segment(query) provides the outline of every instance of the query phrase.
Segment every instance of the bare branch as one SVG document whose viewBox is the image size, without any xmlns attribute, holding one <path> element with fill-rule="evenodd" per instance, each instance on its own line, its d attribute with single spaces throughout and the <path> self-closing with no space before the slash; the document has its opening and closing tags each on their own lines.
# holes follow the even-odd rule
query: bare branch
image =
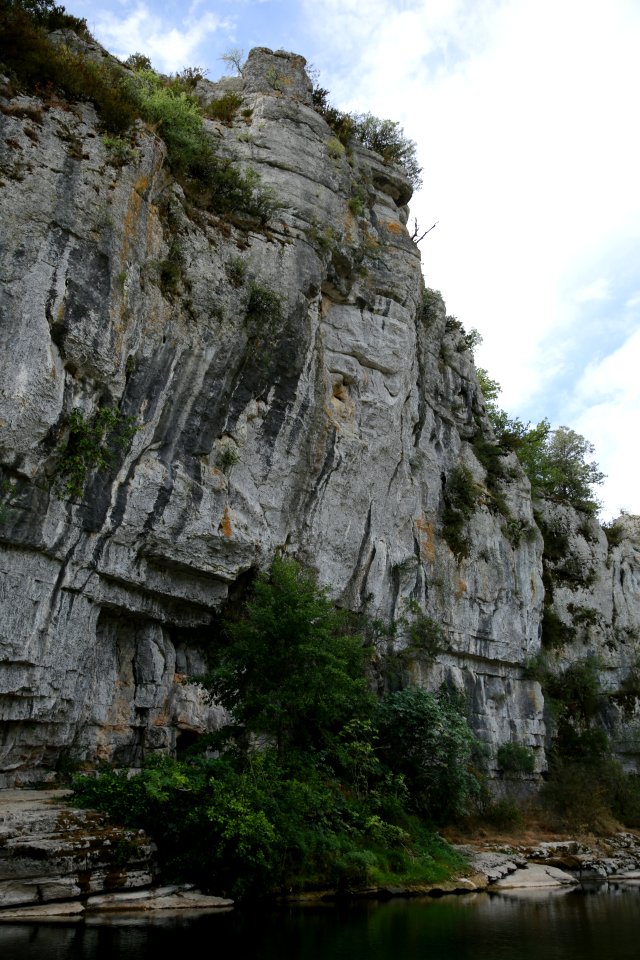
<svg viewBox="0 0 640 960">
<path fill-rule="evenodd" d="M 232 72 L 235 71 L 238 75 L 242 75 L 245 63 L 243 50 L 239 48 L 232 48 L 227 51 L 219 58 L 225 63 L 226 69 Z"/>
<path fill-rule="evenodd" d="M 420 235 L 419 234 L 419 227 L 418 223 L 417 218 L 414 218 L 414 223 L 413 232 L 411 236 L 412 241 L 413 241 L 417 244 L 432 230 L 436 227 L 439 221 L 437 221 L 429 228 Z"/>
</svg>

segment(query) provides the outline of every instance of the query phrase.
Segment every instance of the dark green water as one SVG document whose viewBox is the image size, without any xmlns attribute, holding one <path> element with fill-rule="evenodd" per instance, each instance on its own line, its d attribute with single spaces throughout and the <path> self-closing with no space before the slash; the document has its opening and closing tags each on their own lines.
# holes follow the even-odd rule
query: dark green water
<svg viewBox="0 0 640 960">
<path fill-rule="evenodd" d="M 0 925 L 0 960 L 164 960 L 191 960 L 195 957 L 218 957 L 224 960 L 307 960 L 637 960 L 640 956 L 640 887 L 516 897 L 479 895 L 416 901 L 395 900 L 385 904 L 368 903 L 269 910 L 235 910 L 223 914 L 144 921 L 121 918 L 97 922 L 32 925 Z"/>
</svg>

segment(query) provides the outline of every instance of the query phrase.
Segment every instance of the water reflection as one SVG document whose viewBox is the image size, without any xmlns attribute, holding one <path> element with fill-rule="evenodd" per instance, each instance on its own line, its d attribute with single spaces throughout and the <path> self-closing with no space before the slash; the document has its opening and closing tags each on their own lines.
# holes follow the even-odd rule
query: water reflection
<svg viewBox="0 0 640 960">
<path fill-rule="evenodd" d="M 141 960 L 215 953 L 250 960 L 277 960 L 299 958 L 306 960 L 507 960 L 638 960 L 640 932 L 640 888 L 607 886 L 585 891 L 536 891 L 534 896 L 513 893 L 496 895 L 483 894 L 415 901 L 395 900 L 386 904 L 366 903 L 259 910 L 236 910 L 223 914 L 174 915 L 157 918 L 109 917 L 78 922 L 34 925 L 0 924 L 0 959 L 9 960 Z"/>
</svg>

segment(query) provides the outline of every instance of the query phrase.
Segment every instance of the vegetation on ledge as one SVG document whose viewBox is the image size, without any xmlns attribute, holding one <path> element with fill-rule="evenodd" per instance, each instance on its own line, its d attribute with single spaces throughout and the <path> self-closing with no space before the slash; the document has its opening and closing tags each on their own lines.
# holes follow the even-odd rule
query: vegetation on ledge
<svg viewBox="0 0 640 960">
<path fill-rule="evenodd" d="M 422 169 L 419 164 L 416 143 L 405 136 L 404 131 L 398 122 L 387 119 L 381 119 L 369 113 L 361 114 L 353 114 L 338 110 L 329 103 L 329 91 L 316 85 L 313 91 L 313 103 L 316 111 L 322 115 L 335 134 L 339 145 L 348 149 L 351 142 L 356 141 L 379 154 L 382 158 L 385 164 L 396 165 L 401 169 L 415 190 L 422 186 Z"/>
<path fill-rule="evenodd" d="M 497 399 L 501 389 L 499 384 L 489 376 L 486 370 L 480 368 L 476 371 L 485 401 L 486 411 L 495 431 L 498 446 L 506 453 L 515 452 L 530 480 L 534 497 L 545 497 L 572 505 L 576 509 L 589 513 L 596 513 L 600 505 L 593 492 L 593 487 L 602 483 L 605 477 L 595 462 L 588 458 L 594 453 L 594 446 L 582 436 L 566 426 L 552 429 L 548 420 L 544 419 L 536 425 L 512 418 L 498 406 Z"/>
<path fill-rule="evenodd" d="M 200 207 L 221 214 L 244 214 L 265 224 L 281 205 L 268 188 L 262 186 L 258 174 L 251 170 L 243 172 L 232 161 L 217 154 L 214 142 L 203 126 L 203 110 L 193 92 L 195 70 L 188 68 L 173 77 L 165 77 L 153 72 L 147 58 L 137 53 L 124 66 L 113 58 L 95 60 L 59 40 L 53 43 L 48 35 L 51 30 L 66 28 L 89 40 L 85 22 L 69 15 L 51 0 L 0 0 L 0 66 L 18 89 L 42 96 L 45 101 L 60 93 L 72 101 L 88 101 L 94 104 L 105 132 L 119 137 L 130 136 L 136 119 L 148 124 L 164 139 L 169 166 L 189 197 Z M 120 155 L 127 156 L 127 142 L 121 141 Z"/>
</svg>

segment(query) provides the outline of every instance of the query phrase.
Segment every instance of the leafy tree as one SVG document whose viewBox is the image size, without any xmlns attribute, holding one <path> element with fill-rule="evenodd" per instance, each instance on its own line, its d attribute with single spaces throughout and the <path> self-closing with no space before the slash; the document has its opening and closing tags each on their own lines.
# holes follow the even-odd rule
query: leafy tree
<svg viewBox="0 0 640 960">
<path fill-rule="evenodd" d="M 488 372 L 485 368 L 479 367 L 476 370 L 476 376 L 482 392 L 485 403 L 485 408 L 489 417 L 492 421 L 495 416 L 499 411 L 497 403 L 497 399 L 502 390 L 500 384 L 495 380 L 490 377 Z"/>
<path fill-rule="evenodd" d="M 483 341 L 482 335 L 476 328 L 472 328 L 467 332 L 461 322 L 454 316 L 447 316 L 445 328 L 446 332 L 460 334 L 456 348 L 458 352 L 469 351 L 473 357 L 474 349 L 481 345 Z"/>
<path fill-rule="evenodd" d="M 195 882 L 207 890 L 234 896 L 257 896 L 307 887 L 351 890 L 373 885 L 422 884 L 446 878 L 463 864 L 420 816 L 439 821 L 463 809 L 474 785 L 466 766 L 474 740 L 458 704 L 451 696 L 409 691 L 383 702 L 378 713 L 365 682 L 362 638 L 353 632 L 353 622 L 334 607 L 311 573 L 293 560 L 279 557 L 255 583 L 250 599 L 236 619 L 228 619 L 209 685 L 233 715 L 234 724 L 208 739 L 216 748 L 216 758 L 194 752 L 182 761 L 151 756 L 138 776 L 113 772 L 74 781 L 75 801 L 114 813 L 128 825 L 145 827 L 157 841 L 164 878 Z M 433 641 L 434 625 L 430 622 L 409 624 L 421 639 Z M 254 736 L 246 750 L 243 736 L 232 738 L 240 725 Z"/>
<path fill-rule="evenodd" d="M 86 20 L 75 17 L 67 13 L 64 6 L 56 4 L 53 0 L 0 0 L 0 12 L 3 8 L 9 12 L 16 11 L 26 14 L 35 21 L 50 30 L 65 28 L 73 29 L 80 33 L 87 34 Z"/>
<path fill-rule="evenodd" d="M 365 146 L 375 151 L 381 155 L 386 163 L 393 163 L 401 166 L 416 191 L 422 186 L 421 170 L 417 157 L 417 144 L 405 136 L 404 131 L 398 122 L 387 119 L 381 119 L 370 113 L 353 115 L 353 135 Z"/>
<path fill-rule="evenodd" d="M 383 760 L 393 772 L 404 776 L 414 807 L 418 813 L 440 823 L 468 812 L 479 787 L 478 780 L 470 770 L 471 759 L 477 743 L 456 695 L 450 691 L 444 690 L 436 694 L 417 688 L 408 688 L 388 695 L 381 701 L 378 712 L 379 735 Z"/>
<path fill-rule="evenodd" d="M 244 614 L 239 620 L 226 620 L 219 662 L 208 677 L 211 690 L 232 714 L 235 721 L 251 732 L 273 736 L 280 754 L 287 747 L 320 746 L 349 720 L 368 711 L 371 700 L 364 677 L 364 652 L 360 637 L 347 634 L 345 617 L 333 605 L 312 574 L 292 559 L 276 557 L 268 573 L 258 578 Z"/>
<path fill-rule="evenodd" d="M 501 391 L 500 385 L 488 375 L 487 371 L 481 368 L 477 371 L 479 383 L 485 399 L 485 409 L 494 429 L 499 445 L 507 451 L 514 451 L 522 464 L 531 483 L 534 496 L 545 496 L 569 503 L 580 509 L 595 511 L 599 505 L 591 489 L 606 478 L 596 462 L 588 458 L 594 453 L 594 446 L 581 435 L 564 425 L 554 429 L 546 418 L 535 425 L 511 417 L 499 407 L 497 399 Z"/>
<path fill-rule="evenodd" d="M 125 65 L 134 71 L 145 70 L 153 70 L 150 58 L 146 55 L 139 52 L 135 52 L 127 57 L 128 58 L 124 61 Z"/>
<path fill-rule="evenodd" d="M 605 477 L 595 462 L 586 458 L 594 453 L 594 446 L 582 436 L 569 428 L 562 426 L 551 432 L 545 450 L 545 467 L 544 486 L 549 494 L 576 504 L 595 505 L 591 487 L 601 483 Z"/>
<path fill-rule="evenodd" d="M 515 776 L 532 774 L 535 767 L 535 760 L 533 752 L 530 748 L 523 744 L 515 742 L 508 742 L 503 744 L 498 748 L 497 755 L 498 764 L 505 774 Z"/>
<path fill-rule="evenodd" d="M 421 169 L 417 157 L 417 144 L 405 136 L 403 129 L 397 121 L 379 118 L 370 113 L 356 114 L 341 111 L 330 104 L 328 90 L 316 85 L 313 90 L 312 99 L 315 109 L 321 114 L 332 129 L 343 146 L 348 146 L 351 140 L 357 140 L 365 146 L 381 155 L 385 163 L 399 165 L 414 188 L 418 189 L 422 186 Z"/>
</svg>

